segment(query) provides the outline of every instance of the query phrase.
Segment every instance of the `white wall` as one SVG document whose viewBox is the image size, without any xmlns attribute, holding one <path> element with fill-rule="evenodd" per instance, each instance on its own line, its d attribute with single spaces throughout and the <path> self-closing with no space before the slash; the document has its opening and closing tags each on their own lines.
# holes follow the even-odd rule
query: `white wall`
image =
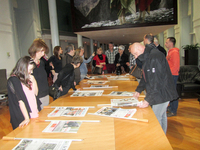
<svg viewBox="0 0 200 150">
<path fill-rule="evenodd" d="M 17 55 L 19 55 L 15 46 L 15 42 L 14 37 L 15 37 L 12 19 L 11 11 L 10 6 L 11 6 L 10 1 L 6 0 L 1 0 L 0 9 L 1 10 L 0 13 L 0 69 L 7 69 L 7 75 L 8 77 L 14 67 L 15 64 L 19 56 Z M 7 55 L 9 54 L 10 56 Z"/>
<path fill-rule="evenodd" d="M 200 43 L 200 14 L 199 16 L 200 1 L 198 0 L 178 0 L 178 24 L 173 27 L 175 28 L 171 28 L 163 32 L 164 40 L 165 42 L 166 40 L 166 38 L 173 35 L 176 39 L 176 48 L 177 46 L 180 50 L 180 64 L 183 65 L 184 65 L 184 51 L 182 48 L 182 46 L 189 44 L 193 44 Z M 200 51 L 199 53 L 199 67 L 200 65 Z M 160 35 L 159 33 L 158 38 Z"/>
<path fill-rule="evenodd" d="M 195 43 L 199 43 L 200 45 L 200 14 L 199 16 L 200 1 L 198 0 L 193 0 L 193 34 L 194 32 L 193 37 L 193 41 L 191 42 Z M 200 50 L 199 52 L 199 68 L 200 66 Z"/>
</svg>

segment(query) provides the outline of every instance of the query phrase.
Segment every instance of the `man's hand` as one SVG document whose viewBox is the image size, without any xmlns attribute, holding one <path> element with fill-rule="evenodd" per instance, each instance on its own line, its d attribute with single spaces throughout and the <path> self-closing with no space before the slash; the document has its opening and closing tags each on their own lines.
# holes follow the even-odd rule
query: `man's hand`
<svg viewBox="0 0 200 150">
<path fill-rule="evenodd" d="M 58 89 L 58 90 L 63 91 L 62 87 L 61 85 Z"/>
<path fill-rule="evenodd" d="M 142 101 L 136 105 L 140 108 L 145 108 L 149 106 L 149 103 L 145 100 L 143 101 Z"/>
<path fill-rule="evenodd" d="M 133 95 L 133 97 L 138 98 L 140 94 L 139 92 L 135 92 Z"/>
</svg>

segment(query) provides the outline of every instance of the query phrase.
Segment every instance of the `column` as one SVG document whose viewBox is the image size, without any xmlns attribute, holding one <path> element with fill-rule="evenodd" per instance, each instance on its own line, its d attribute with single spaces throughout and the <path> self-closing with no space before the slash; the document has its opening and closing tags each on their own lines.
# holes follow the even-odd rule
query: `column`
<svg viewBox="0 0 200 150">
<path fill-rule="evenodd" d="M 94 52 L 93 39 L 90 39 L 90 55 Z"/>
<path fill-rule="evenodd" d="M 78 47 L 83 46 L 82 36 L 78 34 L 77 35 Z"/>
<path fill-rule="evenodd" d="M 100 43 L 101 42 L 97 41 L 97 47 L 100 47 Z"/>
<path fill-rule="evenodd" d="M 48 0 L 49 12 L 50 23 L 51 31 L 52 47 L 53 49 L 56 45 L 57 46 L 61 45 L 59 43 L 59 32 L 58 28 L 57 15 L 56 4 L 56 0 Z"/>
</svg>

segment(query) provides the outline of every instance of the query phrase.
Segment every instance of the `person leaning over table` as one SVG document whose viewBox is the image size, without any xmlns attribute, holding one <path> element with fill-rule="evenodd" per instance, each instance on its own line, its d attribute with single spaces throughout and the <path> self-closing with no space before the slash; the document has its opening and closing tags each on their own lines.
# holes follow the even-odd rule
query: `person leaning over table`
<svg viewBox="0 0 200 150">
<path fill-rule="evenodd" d="M 74 70 L 79 67 L 82 62 L 83 61 L 81 56 L 79 56 L 75 55 L 72 59 L 71 63 L 66 64 L 63 69 L 59 72 L 57 80 L 55 82 L 55 87 L 59 89 L 60 93 L 60 96 L 67 94 L 70 89 L 76 90 L 74 83 Z"/>
<path fill-rule="evenodd" d="M 41 105 L 42 110 L 44 108 L 42 107 L 49 105 L 49 88 L 48 84 L 47 75 L 45 68 L 45 66 L 44 62 L 40 60 L 44 55 L 45 52 L 49 51 L 48 47 L 43 40 L 38 38 L 39 39 L 35 39 L 29 49 L 28 52 L 35 63 L 36 67 L 33 70 L 33 75 L 35 78 L 37 82 L 38 88 L 38 93 L 37 97 L 38 97 L 42 104 Z"/>
<path fill-rule="evenodd" d="M 80 66 L 80 77 L 81 79 L 79 80 L 83 80 L 87 75 L 88 70 L 86 64 L 90 62 L 95 55 L 95 53 L 91 53 L 93 54 L 86 60 L 84 58 L 84 49 L 81 45 L 79 48 L 81 50 L 79 54 L 83 59 L 83 62 Z"/>
<path fill-rule="evenodd" d="M 18 127 L 22 127 L 26 125 L 30 122 L 30 118 L 36 118 L 39 116 L 38 113 L 41 110 L 40 105 L 41 104 L 39 100 L 35 98 L 38 93 L 38 90 L 37 83 L 33 75 L 31 75 L 32 71 L 35 66 L 33 61 L 30 56 L 25 56 L 21 58 L 20 58 L 16 64 L 16 65 L 12 71 L 7 83 L 9 107 L 10 115 L 10 121 L 12 125 L 13 129 L 13 130 Z"/>
<path fill-rule="evenodd" d="M 98 53 L 94 56 L 93 61 L 93 63 L 92 63 L 94 67 L 97 67 L 102 68 L 102 74 L 108 73 L 107 70 L 106 64 L 108 64 L 108 61 L 106 55 L 102 54 L 103 52 L 102 48 L 100 46 L 98 49 L 97 47 L 97 52 L 95 53 Z"/>
<path fill-rule="evenodd" d="M 121 45 L 120 45 L 118 49 L 118 52 L 120 52 L 115 55 L 115 59 L 114 64 L 115 64 L 117 69 L 117 67 L 121 67 L 122 69 L 122 73 L 125 73 L 127 69 L 127 65 L 126 64 L 128 61 L 128 55 L 124 53 L 125 46 Z"/>
<path fill-rule="evenodd" d="M 137 105 L 141 108 L 149 107 L 147 106 L 151 105 L 152 106 L 152 110 L 153 110 L 162 128 L 166 135 L 167 127 L 167 117 L 166 112 L 169 101 L 178 98 L 178 94 L 177 94 L 172 75 L 167 61 L 163 53 L 159 52 L 156 47 L 153 46 L 147 43 L 145 47 L 139 43 L 134 43 L 131 47 L 131 53 L 142 62 L 143 73 L 142 78 L 138 86 L 134 95 L 134 97 L 138 98 L 141 92 L 145 89 L 146 89 L 146 95 L 145 100 L 141 103 Z"/>
</svg>

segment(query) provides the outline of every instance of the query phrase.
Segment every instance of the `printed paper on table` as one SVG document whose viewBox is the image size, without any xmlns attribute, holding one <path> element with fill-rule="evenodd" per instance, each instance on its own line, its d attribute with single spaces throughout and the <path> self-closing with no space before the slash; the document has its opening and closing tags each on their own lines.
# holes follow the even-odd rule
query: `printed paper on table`
<svg viewBox="0 0 200 150">
<path fill-rule="evenodd" d="M 62 116 L 71 117 L 84 117 L 87 112 L 89 108 L 90 107 L 56 107 L 49 115 L 48 113 L 48 117 L 58 117 Z"/>
<path fill-rule="evenodd" d="M 77 133 L 79 128 L 82 123 L 82 121 L 73 121 L 69 120 L 71 121 L 63 120 L 49 120 L 51 121 L 50 124 L 41 132 L 57 133 L 61 132 L 66 133 Z"/>
<path fill-rule="evenodd" d="M 18 143 L 19 144 L 12 149 L 13 150 L 68 150 L 68 148 L 69 148 L 72 141 L 72 140 L 65 139 L 67 140 L 59 139 L 23 139 Z"/>
<path fill-rule="evenodd" d="M 83 97 L 87 96 L 85 97 L 92 96 L 102 96 L 102 95 L 104 91 L 105 90 L 97 90 L 93 91 L 95 90 L 92 90 L 88 91 L 76 91 L 69 97 Z"/>
</svg>

